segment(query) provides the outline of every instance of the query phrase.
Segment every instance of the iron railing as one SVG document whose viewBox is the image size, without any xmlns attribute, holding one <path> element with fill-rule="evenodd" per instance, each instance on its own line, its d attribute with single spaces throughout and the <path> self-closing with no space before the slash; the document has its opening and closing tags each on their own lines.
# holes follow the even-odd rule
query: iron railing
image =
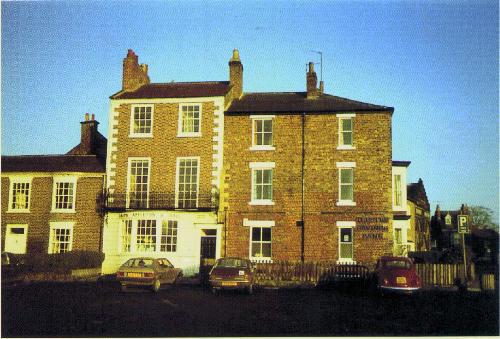
<svg viewBox="0 0 500 339">
<path fill-rule="evenodd" d="M 204 211 L 217 211 L 219 204 L 219 197 L 218 192 L 200 193 L 187 196 L 179 196 L 174 193 L 154 192 L 149 192 L 149 194 L 119 193 L 106 193 L 98 194 L 97 203 L 102 212 L 111 211 L 142 210 L 181 210 Z"/>
</svg>

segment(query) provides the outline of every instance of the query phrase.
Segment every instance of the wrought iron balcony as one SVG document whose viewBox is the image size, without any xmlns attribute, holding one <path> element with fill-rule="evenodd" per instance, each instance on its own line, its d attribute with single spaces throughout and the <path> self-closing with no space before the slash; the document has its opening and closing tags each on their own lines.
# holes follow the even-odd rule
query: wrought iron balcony
<svg viewBox="0 0 500 339">
<path fill-rule="evenodd" d="M 111 211 L 142 210 L 177 210 L 200 211 L 217 211 L 219 204 L 219 197 L 218 192 L 212 193 L 203 193 L 179 196 L 174 193 L 154 192 L 149 192 L 149 194 L 123 193 L 102 193 L 97 198 L 99 206 L 102 212 Z"/>
</svg>

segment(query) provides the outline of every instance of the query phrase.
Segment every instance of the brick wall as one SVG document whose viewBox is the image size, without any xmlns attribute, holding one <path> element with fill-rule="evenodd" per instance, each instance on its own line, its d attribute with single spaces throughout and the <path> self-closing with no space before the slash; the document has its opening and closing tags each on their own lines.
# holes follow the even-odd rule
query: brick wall
<svg viewBox="0 0 500 339">
<path fill-rule="evenodd" d="M 1 222 L 2 238 L 2 250 L 5 244 L 5 233 L 7 224 L 28 224 L 27 241 L 27 253 L 46 253 L 48 249 L 50 222 L 69 221 L 74 222 L 72 250 L 83 250 L 100 251 L 100 237 L 103 219 L 96 211 L 96 195 L 103 189 L 103 176 L 97 176 L 87 177 L 79 175 L 77 182 L 75 213 L 51 213 L 52 205 L 53 177 L 45 175 L 41 177 L 34 174 L 31 184 L 30 206 L 29 213 L 14 213 L 8 212 L 9 190 L 9 179 L 6 175 L 1 178 L 2 191 L 4 195 L 1 208 L 2 218 Z"/>
<path fill-rule="evenodd" d="M 128 157 L 151 157 L 150 182 L 150 192 L 175 193 L 176 167 L 176 157 L 182 157 L 199 156 L 201 165 L 200 169 L 199 188 L 200 195 L 210 193 L 211 189 L 213 156 L 214 116 L 215 102 L 203 102 L 201 118 L 201 137 L 177 137 L 179 112 L 179 103 L 160 103 L 154 104 L 153 124 L 153 138 L 129 138 L 131 104 L 120 104 L 116 110 L 118 114 L 118 122 L 115 146 L 118 148 L 110 155 L 112 163 L 117 165 L 113 176 L 115 183 L 109 187 L 117 193 L 126 193 L 127 185 Z"/>
<path fill-rule="evenodd" d="M 357 113 L 354 119 L 354 150 L 337 150 L 339 122 L 337 116 L 323 114 L 307 115 L 305 122 L 305 218 L 305 260 L 336 260 L 338 256 L 338 234 L 337 221 L 357 221 L 354 233 L 355 261 L 371 263 L 381 255 L 390 253 L 392 248 L 392 220 L 391 179 L 392 161 L 391 128 L 391 113 L 382 113 Z M 229 208 L 227 228 L 228 255 L 249 256 L 250 229 L 243 225 L 243 219 L 260 220 L 275 220 L 275 225 L 272 230 L 272 259 L 300 260 L 301 230 L 295 223 L 301 219 L 301 160 L 302 144 L 300 115 L 276 115 L 273 124 L 274 151 L 250 151 L 252 122 L 249 116 L 234 116 L 226 115 L 225 120 L 224 148 L 226 177 L 225 186 Z M 248 204 L 251 199 L 251 173 L 248 162 L 275 162 L 273 177 L 273 206 L 253 206 Z M 356 207 L 336 206 L 338 194 L 338 169 L 335 162 L 356 162 L 354 173 L 354 198 Z M 368 239 L 367 234 L 373 231 L 357 229 L 358 225 L 371 226 L 385 226 L 383 234 L 378 234 L 382 239 Z M 366 217 L 387 218 L 387 222 L 367 221 Z"/>
</svg>

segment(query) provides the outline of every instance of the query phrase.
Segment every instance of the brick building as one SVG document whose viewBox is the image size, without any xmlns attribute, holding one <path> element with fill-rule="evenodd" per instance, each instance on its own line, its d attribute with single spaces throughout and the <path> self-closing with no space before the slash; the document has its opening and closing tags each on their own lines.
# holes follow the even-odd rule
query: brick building
<svg viewBox="0 0 500 339">
<path fill-rule="evenodd" d="M 224 110 L 233 95 L 237 95 L 238 85 L 228 81 L 172 83 L 150 83 L 146 65 L 140 65 L 136 54 L 130 49 L 123 63 L 123 75 L 122 90 L 110 97 L 108 161 L 107 166 L 107 194 L 104 201 L 106 216 L 104 228 L 103 250 L 106 255 L 103 265 L 103 272 L 113 272 L 128 258 L 139 255 L 166 257 L 188 275 L 197 273 L 201 259 L 211 261 L 221 254 L 222 229 L 218 214 L 220 185 L 223 161 L 223 146 Z"/>
<path fill-rule="evenodd" d="M 407 256 L 409 252 L 414 251 L 415 249 L 414 237 L 412 235 L 415 233 L 411 226 L 411 216 L 407 202 L 407 192 L 406 188 L 407 176 L 407 169 L 410 164 L 410 161 L 392 161 L 392 184 L 393 192 L 392 196 L 393 212 L 393 228 L 394 250 L 395 255 Z"/>
<path fill-rule="evenodd" d="M 391 123 L 393 108 L 364 103 L 323 93 L 323 84 L 317 85 L 317 77 L 311 62 L 306 77 L 307 92 L 256 93 L 243 93 L 233 100 L 225 112 L 224 131 L 224 204 L 227 208 L 226 233 L 226 254 L 248 257 L 254 260 L 303 260 L 307 261 L 324 260 L 373 264 L 379 256 L 393 253 L 392 154 Z M 243 66 L 237 76 L 242 76 Z M 242 78 L 237 83 L 243 84 Z"/>
<path fill-rule="evenodd" d="M 100 251 L 102 222 L 103 218 L 98 212 L 96 197 L 104 188 L 105 173 L 106 139 L 98 131 L 98 122 L 86 113 L 86 119 L 81 124 L 81 143 L 64 155 L 42 155 L 2 156 L 1 188 L 4 195 L 1 207 L 2 250 L 15 253 L 59 253 L 74 250 Z"/>
</svg>

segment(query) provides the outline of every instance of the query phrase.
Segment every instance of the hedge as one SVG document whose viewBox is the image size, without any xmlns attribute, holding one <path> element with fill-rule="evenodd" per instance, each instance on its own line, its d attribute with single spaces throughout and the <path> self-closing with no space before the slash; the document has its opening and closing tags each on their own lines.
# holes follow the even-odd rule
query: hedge
<svg viewBox="0 0 500 339">
<path fill-rule="evenodd" d="M 70 252 L 55 254 L 51 254 L 39 253 L 35 254 L 18 256 L 22 263 L 20 269 L 31 272 L 49 272 L 68 273 L 75 269 L 97 268 L 101 267 L 102 263 L 104 260 L 104 253 L 89 251 L 70 251 Z"/>
</svg>

